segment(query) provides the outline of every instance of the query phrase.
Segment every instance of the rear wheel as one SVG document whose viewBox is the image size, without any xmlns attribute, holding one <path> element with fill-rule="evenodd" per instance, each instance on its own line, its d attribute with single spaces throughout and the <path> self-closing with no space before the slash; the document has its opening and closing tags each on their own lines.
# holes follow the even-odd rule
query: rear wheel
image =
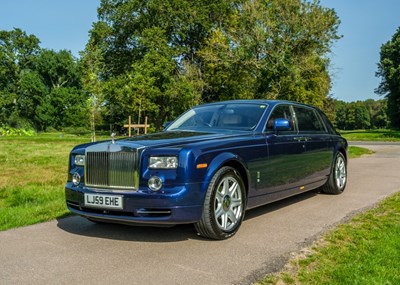
<svg viewBox="0 0 400 285">
<path fill-rule="evenodd" d="M 194 225 L 199 234 L 205 237 L 216 239 L 225 239 L 234 235 L 240 227 L 244 216 L 245 204 L 245 189 L 244 184 L 239 174 L 231 167 L 222 167 L 213 177 L 208 187 L 205 199 L 202 217 L 200 221 Z"/>
<path fill-rule="evenodd" d="M 321 192 L 328 194 L 341 194 L 345 189 L 347 181 L 347 163 L 345 158 L 343 154 L 339 152 L 338 152 L 335 157 L 334 164 L 331 170 L 331 172 L 328 180 L 325 185 L 321 187 Z"/>
</svg>

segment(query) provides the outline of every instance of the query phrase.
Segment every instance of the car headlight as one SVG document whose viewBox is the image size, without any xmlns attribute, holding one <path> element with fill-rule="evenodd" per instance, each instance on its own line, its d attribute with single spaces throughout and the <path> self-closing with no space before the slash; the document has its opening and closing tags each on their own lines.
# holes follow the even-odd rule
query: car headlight
<svg viewBox="0 0 400 285">
<path fill-rule="evenodd" d="M 152 169 L 176 169 L 178 166 L 178 158 L 175 156 L 151 156 L 149 159 L 149 168 Z"/>
<path fill-rule="evenodd" d="M 74 164 L 77 166 L 84 166 L 85 162 L 85 155 L 75 155 L 74 160 Z"/>
</svg>

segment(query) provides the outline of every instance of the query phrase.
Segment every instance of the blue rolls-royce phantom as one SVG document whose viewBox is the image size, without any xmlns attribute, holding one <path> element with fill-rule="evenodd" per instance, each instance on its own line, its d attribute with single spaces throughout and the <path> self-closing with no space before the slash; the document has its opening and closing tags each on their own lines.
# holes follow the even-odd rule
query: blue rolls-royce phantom
<svg viewBox="0 0 400 285">
<path fill-rule="evenodd" d="M 102 142 L 79 145 L 71 151 L 69 163 L 69 174 L 66 186 L 66 202 L 69 210 L 94 222 L 137 223 L 155 225 L 169 225 L 193 222 L 198 234 L 213 239 L 225 239 L 235 234 L 241 225 L 246 210 L 313 189 L 330 194 L 339 194 L 344 191 L 347 179 L 347 141 L 336 132 L 323 112 L 311 106 L 287 101 L 255 100 L 237 100 L 201 105 L 190 109 L 166 127 L 163 132 Z"/>
</svg>

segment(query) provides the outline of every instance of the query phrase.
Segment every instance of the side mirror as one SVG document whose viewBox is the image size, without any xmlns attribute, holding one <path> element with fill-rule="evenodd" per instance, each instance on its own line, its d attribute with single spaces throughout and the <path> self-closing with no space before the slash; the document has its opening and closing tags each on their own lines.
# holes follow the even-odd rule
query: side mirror
<svg viewBox="0 0 400 285">
<path fill-rule="evenodd" d="M 279 119 L 275 119 L 273 123 L 273 128 L 275 133 L 282 131 L 290 131 L 291 129 L 290 125 L 289 120 L 282 118 L 277 118 Z"/>
</svg>

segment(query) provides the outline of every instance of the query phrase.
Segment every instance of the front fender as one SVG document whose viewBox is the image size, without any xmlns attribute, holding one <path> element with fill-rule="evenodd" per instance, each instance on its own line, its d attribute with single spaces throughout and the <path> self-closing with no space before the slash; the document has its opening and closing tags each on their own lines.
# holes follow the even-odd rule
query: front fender
<svg viewBox="0 0 400 285">
<path fill-rule="evenodd" d="M 242 169 L 243 169 L 245 173 L 241 173 L 241 176 L 246 175 L 246 177 L 242 177 L 244 183 L 245 183 L 246 187 L 248 187 L 249 176 L 249 172 L 246 162 L 238 156 L 232 153 L 226 152 L 222 153 L 221 153 L 214 158 L 211 162 L 208 167 L 207 172 L 204 178 L 204 187 L 205 187 L 204 191 L 206 191 L 212 178 L 219 169 L 223 166 L 229 164 L 239 164 Z"/>
</svg>

